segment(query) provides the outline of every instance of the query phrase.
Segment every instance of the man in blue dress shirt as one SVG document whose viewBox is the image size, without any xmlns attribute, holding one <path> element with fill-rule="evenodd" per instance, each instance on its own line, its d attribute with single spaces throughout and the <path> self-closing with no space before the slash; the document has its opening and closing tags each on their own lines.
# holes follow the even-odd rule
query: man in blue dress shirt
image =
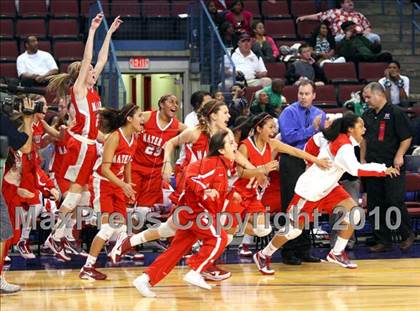
<svg viewBox="0 0 420 311">
<path fill-rule="evenodd" d="M 299 85 L 298 92 L 298 101 L 293 103 L 283 110 L 278 120 L 282 143 L 283 142 L 299 149 L 304 149 L 305 144 L 313 135 L 317 133 L 324 124 L 326 116 L 324 112 L 312 104 L 316 96 L 314 83 L 309 80 L 302 80 Z M 305 162 L 301 159 L 283 153 L 280 158 L 280 173 L 281 187 L 282 211 L 285 212 L 294 194 L 294 188 L 299 177 L 305 170 Z M 307 262 L 320 262 L 319 258 L 312 257 L 310 253 L 311 242 L 308 230 L 304 230 L 300 237 L 285 244 L 282 249 L 283 264 L 300 265 L 302 261 Z"/>
</svg>

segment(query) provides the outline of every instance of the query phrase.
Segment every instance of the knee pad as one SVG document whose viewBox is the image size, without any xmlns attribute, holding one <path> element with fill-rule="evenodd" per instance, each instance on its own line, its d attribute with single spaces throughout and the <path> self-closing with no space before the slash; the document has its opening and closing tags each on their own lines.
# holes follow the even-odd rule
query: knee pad
<svg viewBox="0 0 420 311">
<path fill-rule="evenodd" d="M 109 240 L 115 231 L 117 229 L 112 228 L 108 223 L 102 225 L 100 230 L 97 234 L 98 237 L 106 241 Z"/>
<path fill-rule="evenodd" d="M 85 206 L 89 207 L 91 205 L 90 198 L 91 196 L 89 191 L 83 191 L 81 194 L 81 198 L 78 205 L 81 206 Z"/>
<path fill-rule="evenodd" d="M 292 240 L 296 238 L 302 234 L 302 229 L 298 228 L 297 228 L 293 226 L 289 223 L 288 225 L 288 229 L 286 230 L 285 228 L 285 233 L 287 233 L 283 235 L 289 240 Z"/>
<path fill-rule="evenodd" d="M 266 226 L 265 224 L 258 224 L 256 228 L 253 228 L 253 230 L 254 234 L 258 237 L 263 237 L 267 235 L 272 231 L 272 227 L 270 225 Z"/>
<path fill-rule="evenodd" d="M 169 222 L 165 222 L 160 225 L 157 230 L 161 238 L 166 238 L 174 236 L 176 232 L 168 223 Z"/>
<path fill-rule="evenodd" d="M 81 199 L 82 195 L 83 194 L 78 193 L 68 192 L 62 204 L 64 207 L 72 211 L 76 208 L 77 204 L 78 206 Z"/>
<path fill-rule="evenodd" d="M 347 211 L 343 219 L 343 222 L 348 223 L 346 224 L 358 225 L 361 220 L 361 213 L 360 208 L 354 207 L 351 211 Z M 349 218 L 352 217 L 352 220 Z"/>
</svg>

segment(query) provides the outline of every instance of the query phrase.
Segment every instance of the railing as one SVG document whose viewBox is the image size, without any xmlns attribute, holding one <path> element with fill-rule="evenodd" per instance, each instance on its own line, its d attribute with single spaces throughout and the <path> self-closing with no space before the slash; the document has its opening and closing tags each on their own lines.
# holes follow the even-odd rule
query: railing
<svg viewBox="0 0 420 311">
<path fill-rule="evenodd" d="M 229 52 L 226 48 L 221 38 L 217 28 L 210 15 L 203 0 L 194 3 L 191 7 L 190 39 L 191 59 L 191 64 L 199 64 L 200 80 L 201 84 L 206 84 L 210 85 L 212 91 L 219 89 L 226 91 L 226 84 L 233 85 L 235 81 L 235 68 Z M 225 68 L 232 68 L 232 73 L 227 77 Z"/>
<path fill-rule="evenodd" d="M 404 19 L 403 14 L 404 4 L 404 0 L 396 0 L 397 6 L 398 6 L 399 18 L 399 41 L 402 42 L 403 36 L 403 25 Z M 382 5 L 383 9 L 382 10 L 382 14 L 384 14 L 384 1 L 382 1 Z"/>
<path fill-rule="evenodd" d="M 418 3 L 414 2 L 412 4 L 412 13 L 411 20 L 412 34 L 411 32 L 412 40 L 412 54 L 414 55 L 416 51 L 416 35 L 415 37 L 416 31 L 420 32 L 420 26 L 418 22 L 416 20 L 416 13 L 420 12 L 420 6 Z"/>
<path fill-rule="evenodd" d="M 116 52 L 112 41 L 111 39 L 109 50 L 108 61 L 104 68 L 99 81 L 99 85 L 102 103 L 106 106 L 118 109 L 126 104 L 126 90 L 121 75 L 116 56 Z M 109 28 L 106 18 L 104 18 L 102 23 L 96 32 L 94 43 L 94 49 L 95 61 Z M 98 12 L 104 12 L 101 1 L 97 0 L 96 2 L 91 4 L 89 8 L 89 16 L 88 25 L 90 25 L 92 17 L 95 17 Z"/>
</svg>

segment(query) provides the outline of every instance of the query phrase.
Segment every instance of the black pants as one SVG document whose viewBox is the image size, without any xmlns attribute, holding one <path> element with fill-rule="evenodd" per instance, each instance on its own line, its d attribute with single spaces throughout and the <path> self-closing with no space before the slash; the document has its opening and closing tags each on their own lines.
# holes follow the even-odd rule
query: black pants
<svg viewBox="0 0 420 311">
<path fill-rule="evenodd" d="M 395 207 L 398 209 L 395 211 L 401 215 L 401 225 L 397 229 L 403 240 L 406 240 L 412 232 L 411 224 L 411 220 L 404 202 L 405 188 L 405 172 L 401 170 L 401 175 L 397 177 L 393 177 L 373 178 L 375 177 L 366 178 L 367 205 L 370 215 L 376 207 L 379 207 L 379 223 L 375 223 L 375 216 L 373 215 L 368 218 L 374 230 L 374 237 L 377 243 L 388 245 L 392 245 L 392 234 L 387 222 L 393 224 L 395 220 L 395 212 L 389 213 L 388 222 L 386 216 L 387 210 L 391 207 Z"/>
<path fill-rule="evenodd" d="M 306 166 L 303 160 L 283 153 L 280 158 L 280 177 L 282 205 L 282 212 L 286 212 L 288 206 L 294 195 L 294 190 L 297 180 L 304 171 Z M 282 248 L 282 258 L 289 258 L 293 256 L 300 257 L 306 257 L 309 253 L 311 245 L 309 230 L 303 230 L 302 234 L 295 239 L 287 242 Z"/>
</svg>

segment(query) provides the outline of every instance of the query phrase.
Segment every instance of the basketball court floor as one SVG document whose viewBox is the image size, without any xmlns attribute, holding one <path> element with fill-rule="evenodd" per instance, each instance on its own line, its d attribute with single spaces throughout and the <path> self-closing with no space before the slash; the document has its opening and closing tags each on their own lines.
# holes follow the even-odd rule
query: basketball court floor
<svg viewBox="0 0 420 311">
<path fill-rule="evenodd" d="M 158 254 L 145 251 L 145 260 L 140 262 L 124 261 L 118 266 L 111 267 L 104 254 L 100 257 L 99 266 L 109 277 L 104 281 L 83 281 L 78 278 L 79 269 L 84 263 L 84 258 L 76 258 L 70 263 L 61 263 L 48 255 L 32 260 L 25 260 L 18 256 L 14 256 L 6 274 L 8 281 L 22 285 L 22 291 L 15 295 L 1 296 L 1 311 L 44 310 L 182 310 L 304 310 L 420 310 L 420 244 L 416 243 L 408 252 L 403 253 L 397 248 L 392 252 L 380 254 L 370 254 L 365 246 L 357 246 L 355 250 L 348 255 L 360 265 L 356 270 L 345 269 L 330 263 L 305 263 L 300 266 L 290 266 L 282 264 L 280 254 L 276 254 L 273 258 L 276 274 L 272 276 L 264 276 L 259 273 L 250 258 L 240 258 L 236 249 L 230 249 L 222 256 L 220 266 L 232 272 L 232 277 L 222 282 L 212 282 L 214 288 L 209 291 L 190 286 L 181 279 L 188 270 L 183 263 L 154 288 L 158 298 L 143 298 L 131 284 L 154 259 Z M 316 248 L 312 253 L 321 257 L 326 255 L 328 248 Z"/>
</svg>

